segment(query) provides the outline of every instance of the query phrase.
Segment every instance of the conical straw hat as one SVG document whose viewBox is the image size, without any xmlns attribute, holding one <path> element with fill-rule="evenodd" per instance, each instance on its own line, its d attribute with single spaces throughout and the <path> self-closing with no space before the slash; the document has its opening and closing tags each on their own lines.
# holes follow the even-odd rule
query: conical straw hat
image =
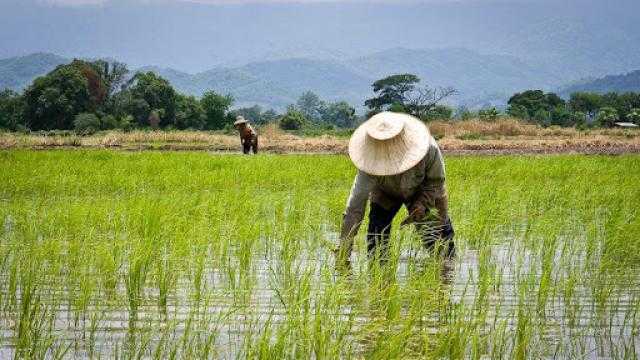
<svg viewBox="0 0 640 360">
<path fill-rule="evenodd" d="M 236 119 L 235 123 L 234 121 L 234 126 L 240 125 L 241 124 L 248 123 L 248 121 L 242 116 L 237 116 Z"/>
<path fill-rule="evenodd" d="M 410 169 L 419 163 L 427 154 L 429 148 L 430 132 L 424 123 L 416 118 L 407 114 L 388 112 L 383 112 L 374 116 L 356 129 L 349 142 L 349 155 L 352 161 L 358 169 L 368 174 L 376 176 L 386 176 L 400 174 Z"/>
</svg>

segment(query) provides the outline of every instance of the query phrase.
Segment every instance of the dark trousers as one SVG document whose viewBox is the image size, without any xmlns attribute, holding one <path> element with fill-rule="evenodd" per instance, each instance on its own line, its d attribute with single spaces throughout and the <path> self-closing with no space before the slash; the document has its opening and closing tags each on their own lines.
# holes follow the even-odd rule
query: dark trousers
<svg viewBox="0 0 640 360">
<path fill-rule="evenodd" d="M 243 153 L 245 154 L 249 154 L 252 150 L 254 154 L 257 154 L 258 150 L 258 139 L 256 135 L 256 137 L 243 141 Z"/>
<path fill-rule="evenodd" d="M 378 251 L 381 258 L 387 257 L 392 221 L 395 216 L 400 209 L 401 205 L 396 205 L 390 209 L 386 209 L 378 204 L 372 202 L 369 217 L 369 223 L 367 235 L 367 244 L 369 257 L 375 256 Z M 447 257 L 451 257 L 455 256 L 455 246 L 453 241 L 454 235 L 454 230 L 449 218 L 447 218 L 443 226 L 438 219 L 432 219 L 426 218 L 424 223 L 416 224 L 418 230 L 421 234 L 424 246 L 428 250 L 432 251 L 438 243 L 438 239 L 442 241 L 443 251 L 443 255 Z"/>
</svg>

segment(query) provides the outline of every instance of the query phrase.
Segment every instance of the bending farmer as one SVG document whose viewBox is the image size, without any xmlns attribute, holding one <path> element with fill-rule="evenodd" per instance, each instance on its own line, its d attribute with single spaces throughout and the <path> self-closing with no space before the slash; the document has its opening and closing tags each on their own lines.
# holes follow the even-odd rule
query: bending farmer
<svg viewBox="0 0 640 360">
<path fill-rule="evenodd" d="M 445 185 L 445 167 L 440 149 L 424 123 L 409 115 L 397 113 L 384 112 L 374 116 L 355 131 L 349 143 L 349 154 L 352 161 L 358 169 L 347 203 L 341 230 L 341 241 L 337 259 L 339 267 L 348 268 L 354 238 L 363 219 L 367 201 L 371 201 L 367 239 L 369 257 L 378 254 L 383 260 L 387 255 L 392 220 L 403 204 L 408 208 L 409 216 L 402 224 L 414 223 L 422 236 L 425 247 L 432 251 L 437 243 L 444 255 L 452 258 L 455 254 L 455 247 L 453 242 L 454 232 L 448 213 L 448 201 Z"/>
<path fill-rule="evenodd" d="M 254 129 L 249 123 L 243 116 L 237 116 L 234 126 L 239 132 L 244 154 L 248 154 L 252 150 L 255 155 L 258 151 L 258 137 L 257 133 Z"/>
</svg>

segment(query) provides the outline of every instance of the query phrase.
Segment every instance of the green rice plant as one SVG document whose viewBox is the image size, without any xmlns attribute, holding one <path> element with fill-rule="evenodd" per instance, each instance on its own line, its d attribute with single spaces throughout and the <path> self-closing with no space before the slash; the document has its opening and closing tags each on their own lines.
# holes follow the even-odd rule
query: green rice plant
<svg viewBox="0 0 640 360">
<path fill-rule="evenodd" d="M 250 157 L 190 152 L 40 151 L 12 150 L 0 152 L 0 166 L 11 170 L 0 173 L 0 329 L 11 335 L 0 347 L 4 349 L 20 343 L 20 356 L 122 358 L 233 358 L 254 357 L 305 358 L 577 358 L 598 354 L 619 358 L 637 358 L 640 247 L 638 214 L 640 169 L 637 155 L 607 156 L 447 156 L 447 183 L 459 257 L 452 263 L 426 253 L 415 230 L 397 227 L 406 211 L 402 210 L 394 224 L 387 260 L 381 264 L 366 257 L 365 222 L 355 243 L 351 276 L 336 276 L 333 257 L 340 221 L 355 169 L 346 157 L 327 155 L 263 155 Z"/>
</svg>

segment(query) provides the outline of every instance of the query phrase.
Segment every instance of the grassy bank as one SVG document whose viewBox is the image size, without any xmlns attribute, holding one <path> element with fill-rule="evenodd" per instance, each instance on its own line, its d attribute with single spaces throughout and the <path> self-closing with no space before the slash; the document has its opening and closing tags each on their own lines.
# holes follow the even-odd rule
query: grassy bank
<svg viewBox="0 0 640 360">
<path fill-rule="evenodd" d="M 264 155 L 249 157 L 189 152 L 42 151 L 10 150 L 0 152 L 0 261 L 0 357 L 131 357 L 366 358 L 538 358 L 600 356 L 623 359 L 637 358 L 640 302 L 640 215 L 640 157 L 636 155 L 610 156 L 561 155 L 555 156 L 447 157 L 451 212 L 457 234 L 460 255 L 452 271 L 422 250 L 418 238 L 410 228 L 393 231 L 392 259 L 386 267 L 369 266 L 363 254 L 363 233 L 358 238 L 351 278 L 335 277 L 332 258 L 339 223 L 354 171 L 347 157 L 327 155 Z"/>
<path fill-rule="evenodd" d="M 613 153 L 640 152 L 640 131 L 624 129 L 602 129 L 580 130 L 572 128 L 544 128 L 512 119 L 505 119 L 492 122 L 473 120 L 458 122 L 429 122 L 430 129 L 445 151 L 454 152 L 477 151 L 482 152 L 519 153 L 523 152 L 558 153 L 570 152 L 585 153 Z M 200 150 L 234 152 L 240 151 L 239 138 L 234 135 L 213 132 L 195 131 L 145 131 L 138 130 L 130 132 L 103 132 L 90 136 L 77 136 L 70 132 L 21 134 L 17 133 L 0 133 L 0 149 L 39 149 L 79 147 L 94 148 L 106 148 L 136 150 L 152 149 L 161 150 Z M 263 151 L 274 153 L 346 153 L 349 135 L 349 131 L 322 135 L 306 136 L 304 132 L 287 133 L 272 125 L 257 129 L 260 135 L 260 146 Z"/>
</svg>

